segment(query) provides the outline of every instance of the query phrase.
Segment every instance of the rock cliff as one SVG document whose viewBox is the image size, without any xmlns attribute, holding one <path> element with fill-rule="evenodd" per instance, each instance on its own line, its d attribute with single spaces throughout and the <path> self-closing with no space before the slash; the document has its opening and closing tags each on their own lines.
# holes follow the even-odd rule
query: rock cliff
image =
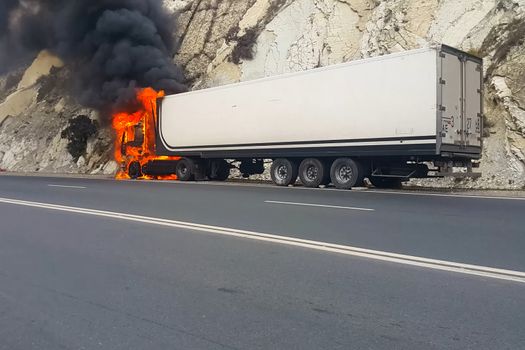
<svg viewBox="0 0 525 350">
<path fill-rule="evenodd" d="M 165 0 L 166 7 L 178 14 L 177 42 L 179 48 L 174 60 L 185 72 L 188 86 L 197 89 L 334 64 L 351 60 L 410 49 L 441 42 L 467 51 L 485 58 L 485 78 L 486 134 L 482 167 L 483 177 L 475 181 L 437 181 L 434 186 L 458 186 L 484 188 L 524 188 L 525 181 L 525 0 L 386 0 Z M 83 110 L 62 93 L 61 75 L 72 74 L 47 52 L 39 56 L 27 71 L 19 70 L 0 78 L 0 168 L 29 171 L 113 172 L 116 166 L 111 162 L 111 133 L 102 125 L 98 125 L 98 134 L 89 138 L 85 154 L 78 159 L 73 159 L 66 150 L 68 140 L 61 138 L 61 131 L 67 127 L 70 119 L 78 115 L 87 115 L 93 120 L 97 120 L 96 112 Z"/>
</svg>

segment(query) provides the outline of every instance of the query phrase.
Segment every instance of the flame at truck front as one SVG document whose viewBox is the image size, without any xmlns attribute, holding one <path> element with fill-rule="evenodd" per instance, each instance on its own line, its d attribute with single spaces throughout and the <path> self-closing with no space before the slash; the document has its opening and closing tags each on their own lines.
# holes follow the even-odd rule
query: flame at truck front
<svg viewBox="0 0 525 350">
<path fill-rule="evenodd" d="M 157 160 L 168 161 L 178 161 L 180 157 L 157 156 L 155 150 L 155 129 L 157 105 L 157 99 L 165 96 L 163 91 L 158 92 L 151 88 L 146 88 L 138 90 L 136 96 L 138 108 L 135 112 L 121 112 L 113 114 L 113 126 L 116 135 L 115 142 L 115 159 L 120 166 L 120 168 L 116 176 L 117 179 L 128 179 L 132 178 L 151 179 L 177 179 L 176 175 L 161 175 L 157 176 L 145 175 L 143 170 L 145 165 Z"/>
</svg>

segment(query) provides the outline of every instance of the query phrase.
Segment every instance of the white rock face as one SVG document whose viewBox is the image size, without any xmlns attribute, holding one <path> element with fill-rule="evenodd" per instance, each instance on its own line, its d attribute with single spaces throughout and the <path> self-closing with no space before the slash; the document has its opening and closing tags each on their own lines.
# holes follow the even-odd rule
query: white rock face
<svg viewBox="0 0 525 350">
<path fill-rule="evenodd" d="M 431 186 L 457 186 L 481 188 L 523 188 L 525 184 L 525 62 L 525 0 L 384 0 L 164 0 L 167 7 L 178 14 L 179 51 L 174 61 L 184 68 L 190 85 L 196 89 L 296 71 L 425 46 L 435 42 L 448 44 L 484 57 L 485 61 L 486 129 L 485 147 L 482 165 L 483 177 L 475 181 L 430 181 Z M 64 141 L 58 135 L 68 121 L 80 108 L 66 98 L 59 98 L 51 103 L 37 99 L 36 89 L 42 87 L 37 83 L 33 85 L 34 91 L 13 88 L 6 77 L 0 78 L 0 124 L 2 109 L 11 111 L 3 116 L 11 115 L 0 127 L 0 167 L 19 170 L 54 169 L 59 171 L 112 172 L 117 168 L 110 160 L 111 149 L 111 132 L 107 132 L 91 142 L 88 149 L 93 155 L 86 155 L 83 161 L 75 162 L 66 155 Z M 39 130 L 42 137 L 34 137 L 40 122 L 44 125 Z M 25 106 L 23 110 L 13 109 L 12 104 Z M 16 121 L 18 130 L 12 124 Z M 430 182 L 417 182 L 426 185 Z"/>
<path fill-rule="evenodd" d="M 193 0 L 164 0 L 164 6 L 170 10 L 170 11 L 175 12 L 182 11 L 193 3 Z"/>
<path fill-rule="evenodd" d="M 28 88 L 36 84 L 39 78 L 48 75 L 53 67 L 62 67 L 63 63 L 60 59 L 48 51 L 44 50 L 45 51 L 40 52 L 29 68 L 25 71 L 19 84 L 17 89 L 19 90 Z"/>
<path fill-rule="evenodd" d="M 63 63 L 57 57 L 46 51 L 42 51 L 24 73 L 19 83 L 18 83 L 16 91 L 8 96 L 0 105 L 0 124 L 8 116 L 16 116 L 21 114 L 26 110 L 31 107 L 36 100 L 37 91 L 35 87 L 38 80 L 42 77 L 48 75 L 53 67 L 62 67 Z"/>
<path fill-rule="evenodd" d="M 248 80 L 273 75 L 305 70 L 346 61 L 357 57 L 359 53 L 359 47 L 358 43 L 361 35 L 357 29 L 361 20 L 360 13 L 353 9 L 349 3 L 340 1 L 325 0 L 321 1 L 299 0 L 293 2 L 279 13 L 271 22 L 267 24 L 259 36 L 256 43 L 257 52 L 254 59 L 243 62 L 241 80 Z"/>
</svg>

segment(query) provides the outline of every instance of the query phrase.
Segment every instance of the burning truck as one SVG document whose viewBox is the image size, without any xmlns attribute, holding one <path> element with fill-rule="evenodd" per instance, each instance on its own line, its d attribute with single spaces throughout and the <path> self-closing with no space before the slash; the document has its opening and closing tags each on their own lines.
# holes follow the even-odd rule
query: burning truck
<svg viewBox="0 0 525 350">
<path fill-rule="evenodd" d="M 157 154 L 155 144 L 157 116 L 157 99 L 161 98 L 165 95 L 163 91 L 158 92 L 151 88 L 138 89 L 137 95 L 138 109 L 134 112 L 118 112 L 113 115 L 113 128 L 116 134 L 115 155 L 115 159 L 121 166 L 121 170 L 116 174 L 117 179 L 135 179 L 139 178 L 148 179 L 158 178 L 165 179 L 178 179 L 174 174 L 174 167 L 181 158 L 176 156 L 161 156 Z"/>
<path fill-rule="evenodd" d="M 436 176 L 475 176 L 472 170 L 481 156 L 483 119 L 482 59 L 444 45 L 361 60 L 312 70 L 168 96 L 150 89 L 140 90 L 137 96 L 140 107 L 136 113 L 116 113 L 112 123 L 117 133 L 116 159 L 122 165 L 118 178 L 168 178 L 182 181 L 201 180 L 227 180 L 232 166 L 228 160 L 235 160 L 244 177 L 265 172 L 265 161 L 272 161 L 270 173 L 274 184 L 281 186 L 293 185 L 299 179 L 304 186 L 315 187 L 332 183 L 337 188 L 346 189 L 360 185 L 366 177 L 377 187 L 394 187 L 409 179 Z M 452 173 L 462 167 L 462 173 Z"/>
</svg>

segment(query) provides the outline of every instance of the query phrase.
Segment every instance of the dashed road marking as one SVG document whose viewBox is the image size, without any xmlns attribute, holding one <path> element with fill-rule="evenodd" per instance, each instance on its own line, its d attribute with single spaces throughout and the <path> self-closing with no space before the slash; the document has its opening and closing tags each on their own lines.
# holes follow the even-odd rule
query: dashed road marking
<svg viewBox="0 0 525 350">
<path fill-rule="evenodd" d="M 86 189 L 88 188 L 84 186 L 80 186 L 64 185 L 59 185 L 50 184 L 46 185 L 49 187 L 60 188 L 77 189 Z"/>
<path fill-rule="evenodd" d="M 354 207 L 342 206 L 330 205 L 322 204 L 302 203 L 294 202 L 276 201 L 268 200 L 264 202 L 270 204 L 287 205 L 294 206 L 315 207 L 323 208 L 338 209 L 350 210 L 363 211 L 375 211 L 375 209 L 368 208 Z"/>
</svg>

